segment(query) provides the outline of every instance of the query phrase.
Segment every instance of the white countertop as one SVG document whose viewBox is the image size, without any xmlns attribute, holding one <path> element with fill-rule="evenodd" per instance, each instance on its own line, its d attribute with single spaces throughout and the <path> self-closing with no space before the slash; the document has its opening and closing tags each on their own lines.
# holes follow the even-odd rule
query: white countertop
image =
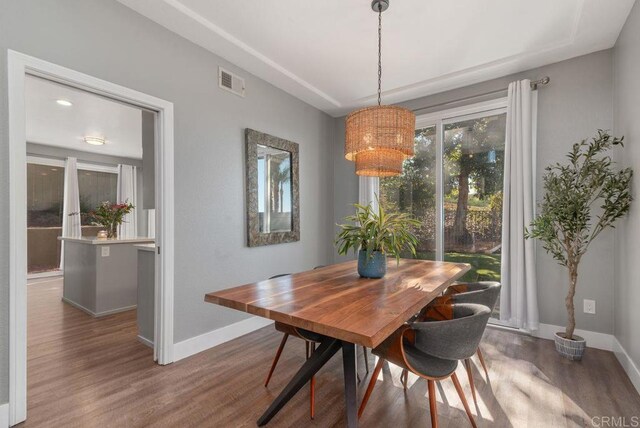
<svg viewBox="0 0 640 428">
<path fill-rule="evenodd" d="M 97 239 L 97 237 L 68 238 L 66 237 L 58 237 L 58 240 L 73 242 L 91 245 L 103 245 L 126 244 L 142 244 L 147 243 L 154 244 L 154 238 L 127 238 L 105 239 Z"/>
<path fill-rule="evenodd" d="M 155 252 L 155 247 L 156 249 L 155 243 L 149 243 L 147 244 L 138 244 L 134 245 L 138 250 L 143 251 Z"/>
</svg>

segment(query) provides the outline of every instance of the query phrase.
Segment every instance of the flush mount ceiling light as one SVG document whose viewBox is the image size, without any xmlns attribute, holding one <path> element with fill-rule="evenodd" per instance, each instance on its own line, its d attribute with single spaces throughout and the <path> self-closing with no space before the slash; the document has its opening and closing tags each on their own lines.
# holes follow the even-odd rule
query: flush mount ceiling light
<svg viewBox="0 0 640 428">
<path fill-rule="evenodd" d="M 381 78 L 382 74 L 381 55 L 382 14 L 389 6 L 389 0 L 373 0 L 371 6 L 374 11 L 378 13 L 378 105 L 357 110 L 350 113 L 346 118 L 345 153 L 345 159 L 356 162 L 356 175 L 385 177 L 398 175 L 402 173 L 403 160 L 414 155 L 415 114 L 411 111 L 402 107 L 381 105 Z"/>
<path fill-rule="evenodd" d="M 73 103 L 65 99 L 60 99 L 56 100 L 56 103 L 62 106 L 69 107 L 73 105 Z"/>
<path fill-rule="evenodd" d="M 99 146 L 103 145 L 106 143 L 105 139 L 100 137 L 87 136 L 83 138 L 85 142 L 92 145 Z"/>
</svg>

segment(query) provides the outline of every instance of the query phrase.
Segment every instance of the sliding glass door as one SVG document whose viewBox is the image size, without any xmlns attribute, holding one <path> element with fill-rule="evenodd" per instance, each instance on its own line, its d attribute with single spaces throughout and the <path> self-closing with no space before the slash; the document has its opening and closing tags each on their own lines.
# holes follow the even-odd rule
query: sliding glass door
<svg viewBox="0 0 640 428">
<path fill-rule="evenodd" d="M 436 155 L 436 126 L 428 126 L 415 131 L 415 156 L 405 161 L 402 176 L 384 178 L 380 180 L 380 191 L 379 200 L 381 205 L 389 211 L 410 213 L 422 222 L 417 232 L 419 243 L 417 250 L 418 258 L 436 260 L 436 220 L 437 216 L 436 173 L 437 160 Z"/>
<path fill-rule="evenodd" d="M 65 160 L 36 156 L 28 156 L 27 171 L 27 243 L 28 273 L 32 277 L 60 272 L 61 243 L 57 238 L 62 235 L 62 228 L 64 197 Z M 82 216 L 82 236 L 95 236 L 102 227 L 92 225 L 91 219 L 85 215 L 103 201 L 116 202 L 117 177 L 117 167 L 85 163 L 80 162 L 78 166 L 78 177 L 80 208 Z"/>
<path fill-rule="evenodd" d="M 28 274 L 34 274 L 57 271 L 60 265 L 60 241 L 56 238 L 61 235 L 63 208 L 64 176 L 64 163 L 48 164 L 27 163 L 27 222 Z"/>
<path fill-rule="evenodd" d="M 498 103 L 482 104 L 456 111 L 452 110 L 418 118 L 418 128 L 415 134 L 415 156 L 405 161 L 403 175 L 380 180 L 380 202 L 387 210 L 411 213 L 420 220 L 418 258 L 423 259 L 463 262 L 471 264 L 472 268 L 460 281 L 500 281 L 503 172 L 505 142 L 506 108 Z M 498 304 L 492 316 L 499 318 Z"/>
</svg>

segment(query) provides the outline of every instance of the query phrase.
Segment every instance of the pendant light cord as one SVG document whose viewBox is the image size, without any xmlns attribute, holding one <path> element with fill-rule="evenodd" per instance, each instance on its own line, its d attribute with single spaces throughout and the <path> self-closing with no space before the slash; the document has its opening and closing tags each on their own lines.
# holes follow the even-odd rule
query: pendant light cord
<svg viewBox="0 0 640 428">
<path fill-rule="evenodd" d="M 381 48 L 382 26 L 382 5 L 378 2 L 378 10 L 379 14 L 378 21 L 378 106 L 382 105 L 381 104 L 381 78 L 382 74 L 381 55 Z"/>
</svg>

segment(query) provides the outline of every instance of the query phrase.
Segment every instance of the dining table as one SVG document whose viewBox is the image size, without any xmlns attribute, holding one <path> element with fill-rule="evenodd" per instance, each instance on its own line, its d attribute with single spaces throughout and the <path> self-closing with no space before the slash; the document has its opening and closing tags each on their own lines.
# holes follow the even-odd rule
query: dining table
<svg viewBox="0 0 640 428">
<path fill-rule="evenodd" d="M 307 360 L 257 421 L 258 426 L 265 426 L 287 403 L 338 351 L 342 350 L 346 422 L 348 427 L 357 427 L 356 345 L 372 348 L 376 347 L 470 269 L 469 264 L 426 260 L 402 259 L 398 262 L 390 257 L 385 277 L 376 279 L 364 278 L 358 275 L 356 261 L 350 261 L 212 292 L 205 295 L 205 301 L 283 323 L 322 335 L 319 346 Z"/>
</svg>

